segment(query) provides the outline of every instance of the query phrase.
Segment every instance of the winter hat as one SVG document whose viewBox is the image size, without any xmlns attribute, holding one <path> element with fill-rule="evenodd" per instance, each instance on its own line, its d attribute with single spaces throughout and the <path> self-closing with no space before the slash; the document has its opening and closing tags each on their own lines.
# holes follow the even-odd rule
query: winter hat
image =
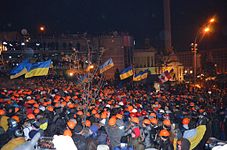
<svg viewBox="0 0 227 150">
<path fill-rule="evenodd" d="M 138 128 L 134 128 L 133 131 L 134 135 L 135 133 L 135 138 L 138 138 L 140 135 L 140 129 Z"/>
</svg>

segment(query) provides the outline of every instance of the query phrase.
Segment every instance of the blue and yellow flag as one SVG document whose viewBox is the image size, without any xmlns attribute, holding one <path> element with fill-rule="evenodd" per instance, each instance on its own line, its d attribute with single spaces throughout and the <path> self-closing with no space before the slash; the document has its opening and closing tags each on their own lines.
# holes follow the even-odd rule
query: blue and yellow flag
<svg viewBox="0 0 227 150">
<path fill-rule="evenodd" d="M 120 75 L 120 79 L 123 80 L 133 75 L 133 73 L 132 66 L 130 66 L 121 71 Z"/>
<path fill-rule="evenodd" d="M 100 73 L 102 73 L 108 70 L 114 66 L 114 64 L 112 60 L 112 58 L 109 58 L 103 65 L 99 66 Z"/>
<path fill-rule="evenodd" d="M 141 76 L 141 80 L 146 79 L 148 76 L 148 69 L 146 69 L 146 70 L 142 72 Z"/>
<path fill-rule="evenodd" d="M 23 61 L 18 65 L 18 66 L 11 70 L 10 75 L 11 73 L 10 78 L 10 79 L 14 79 L 20 77 L 20 76 L 25 74 L 26 73 L 30 70 L 31 64 L 30 64 L 28 59 L 27 59 Z"/>
<path fill-rule="evenodd" d="M 139 74 L 134 74 L 133 79 L 133 81 L 141 81 L 141 74 L 142 72 L 137 73 Z"/>
<path fill-rule="evenodd" d="M 140 71 L 137 75 L 136 73 L 133 77 L 133 81 L 140 81 L 147 78 L 148 74 L 148 70 L 144 70 L 146 71 Z"/>
<path fill-rule="evenodd" d="M 39 62 L 32 64 L 30 71 L 25 74 L 25 78 L 29 78 L 35 76 L 43 76 L 48 75 L 48 72 L 51 64 L 51 60 L 47 60 L 49 61 Z"/>
</svg>

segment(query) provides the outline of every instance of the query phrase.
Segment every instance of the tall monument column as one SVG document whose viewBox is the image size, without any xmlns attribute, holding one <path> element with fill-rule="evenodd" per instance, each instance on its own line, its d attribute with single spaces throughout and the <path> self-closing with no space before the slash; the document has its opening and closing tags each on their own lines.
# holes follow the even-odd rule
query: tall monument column
<svg viewBox="0 0 227 150">
<path fill-rule="evenodd" d="M 184 80 L 183 73 L 184 68 L 182 64 L 178 61 L 176 54 L 174 54 L 174 52 L 172 44 L 171 23 L 171 19 L 170 0 L 163 0 L 164 16 L 164 38 L 164 50 L 167 54 L 167 56 L 164 56 L 165 60 L 166 60 L 165 65 L 163 69 L 164 71 L 167 70 L 174 69 L 175 77 L 175 79 L 173 80 L 182 81 Z"/>
<path fill-rule="evenodd" d="M 173 52 L 172 46 L 171 35 L 171 17 L 170 13 L 171 15 L 170 6 L 170 0 L 163 0 L 164 8 L 164 32 L 165 30 L 164 34 L 165 33 L 164 37 L 165 35 L 164 48 L 165 52 L 167 52 L 169 54 Z"/>
</svg>

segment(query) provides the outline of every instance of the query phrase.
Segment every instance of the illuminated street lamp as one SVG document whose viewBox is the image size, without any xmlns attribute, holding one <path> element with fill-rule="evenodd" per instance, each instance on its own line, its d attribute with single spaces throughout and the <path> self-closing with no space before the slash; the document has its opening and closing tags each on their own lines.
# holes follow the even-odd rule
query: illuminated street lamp
<svg viewBox="0 0 227 150">
<path fill-rule="evenodd" d="M 45 27 L 43 26 L 42 26 L 39 28 L 41 32 L 44 32 L 45 31 Z"/>
<path fill-rule="evenodd" d="M 204 33 L 206 33 L 210 32 L 210 28 L 209 27 L 205 27 L 204 29 Z"/>
<path fill-rule="evenodd" d="M 215 18 L 211 18 L 209 21 L 209 23 L 211 23 L 215 22 Z"/>
<path fill-rule="evenodd" d="M 210 19 L 209 20 L 206 24 L 201 27 L 203 28 L 200 28 L 195 37 L 194 42 L 195 43 L 191 43 L 191 49 L 194 55 L 193 54 L 193 59 L 194 65 L 193 63 L 194 72 L 193 70 L 194 76 L 193 75 L 194 80 L 194 84 L 196 82 L 197 70 L 197 53 L 198 47 L 197 49 L 199 41 L 197 41 L 199 36 L 201 36 L 200 34 L 202 33 L 203 36 L 211 31 L 210 28 L 211 24 L 215 22 L 216 21 L 214 17 Z"/>
<path fill-rule="evenodd" d="M 45 26 L 41 26 L 40 25 L 39 30 L 41 33 L 41 39 L 40 43 L 42 44 L 44 51 L 45 49 L 43 42 L 43 36 L 42 38 L 44 31 L 45 33 L 46 28 L 45 30 Z"/>
</svg>

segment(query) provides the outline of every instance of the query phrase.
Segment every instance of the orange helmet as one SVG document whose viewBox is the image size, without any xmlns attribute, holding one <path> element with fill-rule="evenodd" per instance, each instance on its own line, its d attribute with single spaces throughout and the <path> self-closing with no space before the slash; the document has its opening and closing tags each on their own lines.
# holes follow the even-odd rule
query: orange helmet
<svg viewBox="0 0 227 150">
<path fill-rule="evenodd" d="M 72 116 L 76 119 L 77 118 L 77 114 L 75 114 Z"/>
<path fill-rule="evenodd" d="M 149 123 L 151 123 L 149 119 L 144 119 L 143 122 L 144 124 L 149 125 L 151 124 Z"/>
<path fill-rule="evenodd" d="M 36 108 L 35 110 L 34 108 L 34 113 L 37 114 L 41 111 L 40 110 Z"/>
<path fill-rule="evenodd" d="M 96 118 L 100 118 L 100 114 L 96 113 L 98 114 L 95 114 L 95 116 Z"/>
<path fill-rule="evenodd" d="M 36 108 L 40 107 L 39 106 L 39 104 L 35 103 L 33 106 Z"/>
<path fill-rule="evenodd" d="M 128 106 L 128 111 L 132 112 L 131 111 L 133 110 L 133 106 Z"/>
<path fill-rule="evenodd" d="M 199 113 L 202 113 L 206 110 L 203 109 L 199 109 Z"/>
<path fill-rule="evenodd" d="M 12 120 L 13 118 L 18 124 L 20 122 L 20 118 L 17 116 L 12 116 Z"/>
<path fill-rule="evenodd" d="M 5 113 L 6 112 L 2 109 L 0 109 L 0 115 L 4 115 Z"/>
<path fill-rule="evenodd" d="M 18 112 L 20 110 L 17 106 L 15 109 L 15 112 Z"/>
<path fill-rule="evenodd" d="M 131 123 L 132 122 L 139 124 L 139 118 L 137 117 L 132 117 L 131 119 Z"/>
<path fill-rule="evenodd" d="M 91 121 L 90 120 L 86 120 L 85 125 L 85 126 L 90 127 L 91 125 Z"/>
<path fill-rule="evenodd" d="M 171 135 L 170 134 L 168 130 L 164 129 L 159 132 L 159 136 L 163 136 L 167 137 Z"/>
<path fill-rule="evenodd" d="M 151 118 L 150 121 L 153 125 L 157 125 L 158 124 L 158 120 L 155 118 Z"/>
<path fill-rule="evenodd" d="M 153 113 L 150 113 L 151 118 L 152 117 L 155 117 L 156 119 L 156 114 L 152 112 Z"/>
<path fill-rule="evenodd" d="M 71 137 L 72 136 L 72 132 L 68 129 L 64 131 L 64 136 L 70 136 Z"/>
<path fill-rule="evenodd" d="M 97 113 L 97 112 L 94 108 L 91 113 L 93 114 L 93 115 Z"/>
<path fill-rule="evenodd" d="M 83 116 L 83 113 L 80 109 L 77 113 L 77 115 L 81 116 L 82 114 Z"/>
<path fill-rule="evenodd" d="M 117 114 L 116 117 L 116 118 L 121 119 L 122 119 L 123 116 L 121 114 Z"/>
<path fill-rule="evenodd" d="M 64 101 L 60 103 L 62 104 L 60 105 L 66 106 L 67 103 Z"/>
<path fill-rule="evenodd" d="M 172 126 L 171 125 L 171 124 L 170 120 L 166 119 L 163 121 L 163 124 L 168 127 Z"/>
<path fill-rule="evenodd" d="M 53 112 L 53 110 L 54 110 L 52 106 L 48 106 L 47 109 L 48 111 Z"/>
<path fill-rule="evenodd" d="M 91 116 L 90 112 L 87 112 L 86 114 L 88 117 Z"/>
<path fill-rule="evenodd" d="M 195 106 L 194 102 L 190 102 L 190 106 Z"/>
<path fill-rule="evenodd" d="M 101 117 L 102 119 L 106 119 L 107 117 L 107 113 L 103 112 L 101 115 Z"/>
<path fill-rule="evenodd" d="M 184 118 L 182 121 L 183 126 L 184 125 L 188 125 L 190 121 L 190 119 L 188 118 Z"/>
<path fill-rule="evenodd" d="M 74 129 L 76 125 L 76 123 L 74 121 L 70 120 L 67 122 L 67 126 L 71 129 Z"/>
<path fill-rule="evenodd" d="M 70 103 L 68 106 L 68 108 L 72 109 L 73 107 L 74 109 L 74 104 Z"/>
<path fill-rule="evenodd" d="M 114 126 L 116 123 L 116 118 L 112 117 L 111 117 L 108 122 L 108 123 L 110 126 Z"/>
<path fill-rule="evenodd" d="M 31 120 L 31 119 L 35 119 L 35 115 L 33 114 L 29 114 L 28 113 L 27 118 Z"/>
</svg>

